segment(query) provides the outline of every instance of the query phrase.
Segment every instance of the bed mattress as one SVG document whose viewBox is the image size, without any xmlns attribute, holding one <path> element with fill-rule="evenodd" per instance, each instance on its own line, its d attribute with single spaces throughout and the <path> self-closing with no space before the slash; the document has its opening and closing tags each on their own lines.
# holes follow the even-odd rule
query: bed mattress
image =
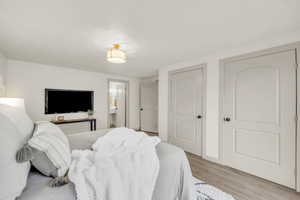
<svg viewBox="0 0 300 200">
<path fill-rule="evenodd" d="M 160 162 L 160 169 L 153 195 L 153 200 L 195 200 L 195 193 L 192 181 L 192 176 L 189 164 L 185 154 L 181 149 L 166 143 L 161 143 L 157 145 L 156 149 Z M 50 179 L 36 172 L 31 172 L 28 179 L 27 185 L 19 200 L 75 200 L 75 190 L 73 184 L 71 183 L 62 187 L 52 188 L 47 185 Z M 110 130 L 106 129 L 100 131 L 76 134 L 69 136 L 70 142 L 72 149 L 88 149 L 94 143 L 97 138 L 102 136 Z"/>
</svg>

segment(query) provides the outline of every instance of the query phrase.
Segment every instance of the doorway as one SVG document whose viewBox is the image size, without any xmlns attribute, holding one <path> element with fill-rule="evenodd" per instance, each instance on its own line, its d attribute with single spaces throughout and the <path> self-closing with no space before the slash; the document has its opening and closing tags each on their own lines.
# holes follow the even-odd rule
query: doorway
<svg viewBox="0 0 300 200">
<path fill-rule="evenodd" d="M 190 152 L 197 155 L 202 156 L 202 150 L 203 146 L 202 143 L 204 134 L 205 118 L 205 101 L 206 95 L 205 88 L 206 65 L 201 65 L 183 69 L 175 71 L 169 73 L 169 105 L 168 140 L 169 142 L 182 148 L 186 151 Z"/>
<path fill-rule="evenodd" d="M 110 128 L 123 127 L 127 127 L 129 126 L 129 122 L 128 107 L 129 107 L 128 102 L 128 91 L 129 83 L 128 81 L 109 79 L 108 82 L 108 127 Z"/>
<path fill-rule="evenodd" d="M 296 153 L 297 101 L 297 60 L 297 48 L 290 46 L 282 47 L 228 59 L 222 61 L 221 76 L 224 80 L 221 80 L 222 85 L 220 124 L 222 152 L 222 159 L 224 164 L 229 166 L 263 178 L 291 188 L 296 188 Z"/>
</svg>

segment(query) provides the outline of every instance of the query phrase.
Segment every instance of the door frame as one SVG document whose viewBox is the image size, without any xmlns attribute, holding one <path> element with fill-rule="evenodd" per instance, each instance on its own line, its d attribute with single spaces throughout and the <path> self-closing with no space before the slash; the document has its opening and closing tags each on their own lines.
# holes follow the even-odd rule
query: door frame
<svg viewBox="0 0 300 200">
<path fill-rule="evenodd" d="M 258 57 L 275 53 L 277 53 L 289 50 L 295 50 L 296 54 L 296 64 L 295 68 L 296 84 L 296 120 L 300 114 L 300 97 L 297 96 L 300 94 L 300 72 L 299 68 L 300 56 L 300 42 L 296 42 L 289 44 L 280 46 L 254 52 L 236 56 L 231 57 L 222 59 L 219 62 L 219 120 L 219 160 L 224 166 L 223 147 L 224 149 L 223 140 L 224 140 L 223 133 L 223 119 L 224 115 L 223 108 L 224 93 L 225 87 L 225 65 L 230 62 L 235 61 L 243 60 L 245 59 Z M 296 188 L 297 192 L 300 192 L 300 120 L 297 120 L 295 134 L 296 132 L 296 140 L 295 142 L 296 152 L 295 164 L 296 162 L 295 171 L 295 178 Z"/>
<path fill-rule="evenodd" d="M 171 97 L 171 75 L 175 74 L 176 73 L 180 73 L 190 71 L 198 70 L 198 69 L 202 70 L 203 74 L 203 89 L 202 87 L 203 92 L 202 97 L 203 97 L 202 106 L 202 128 L 201 133 L 202 131 L 201 138 L 201 155 L 199 156 L 206 158 L 206 111 L 207 102 L 206 104 L 207 92 L 207 65 L 206 63 L 202 63 L 202 64 L 185 67 L 180 69 L 172 70 L 168 72 L 168 117 L 169 115 L 170 117 Z M 168 136 L 167 141 L 169 141 L 169 139 L 170 133 L 169 135 L 170 127 L 169 129 L 170 125 L 171 122 L 169 117 L 168 118 Z"/>
<path fill-rule="evenodd" d="M 109 107 L 110 99 L 109 100 L 110 95 L 109 91 L 110 87 L 110 82 L 120 82 L 125 84 L 125 106 L 125 126 L 128 127 L 129 127 L 129 81 L 127 80 L 118 79 L 114 79 L 108 78 L 107 81 L 107 127 L 110 128 L 109 117 L 109 111 L 110 111 Z"/>
<path fill-rule="evenodd" d="M 139 88 L 139 131 L 143 131 L 142 128 L 142 124 L 141 113 L 142 103 L 141 98 L 142 100 L 141 96 L 142 94 L 141 90 L 142 92 L 142 85 L 143 83 L 156 82 L 157 80 L 158 84 L 158 90 L 159 88 L 159 81 L 158 76 L 154 76 L 152 77 L 144 78 L 144 79 L 140 81 Z M 159 133 L 157 129 L 157 132 L 150 132 L 148 133 L 153 133 L 158 135 L 159 137 Z M 157 115 L 157 119 L 158 121 L 158 117 Z"/>
</svg>

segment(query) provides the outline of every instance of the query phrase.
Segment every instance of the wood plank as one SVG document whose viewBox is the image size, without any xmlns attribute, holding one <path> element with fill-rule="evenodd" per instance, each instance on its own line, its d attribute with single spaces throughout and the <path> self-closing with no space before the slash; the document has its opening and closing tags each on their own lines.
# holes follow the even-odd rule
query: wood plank
<svg viewBox="0 0 300 200">
<path fill-rule="evenodd" d="M 239 170 L 224 166 L 205 160 L 198 156 L 190 153 L 186 153 L 188 159 L 192 170 L 193 176 L 230 194 L 237 200 L 300 200 L 300 193 L 298 193 L 294 190 L 258 177 L 245 173 Z M 157 136 L 150 133 L 145 132 L 151 136 Z"/>
<path fill-rule="evenodd" d="M 192 169 L 193 175 L 199 179 L 204 181 L 234 196 L 238 200 L 300 200 L 300 194 L 295 191 L 291 189 L 269 181 L 265 180 L 243 172 L 205 160 L 198 156 L 194 155 L 190 153 L 186 153 L 189 160 Z"/>
</svg>

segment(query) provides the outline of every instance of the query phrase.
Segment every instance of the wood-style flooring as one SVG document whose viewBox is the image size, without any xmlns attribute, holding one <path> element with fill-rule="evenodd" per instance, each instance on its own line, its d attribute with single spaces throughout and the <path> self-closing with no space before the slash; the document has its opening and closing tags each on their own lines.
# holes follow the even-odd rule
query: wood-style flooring
<svg viewBox="0 0 300 200">
<path fill-rule="evenodd" d="M 205 160 L 200 157 L 190 153 L 186 153 L 192 170 L 193 176 L 230 194 L 237 200 L 300 200 L 300 194 L 289 188 L 280 185 L 243 172 L 229 167 L 224 166 Z M 146 132 L 151 136 L 156 136 L 159 134 Z"/>
<path fill-rule="evenodd" d="M 205 160 L 198 156 L 188 153 L 187 154 L 192 169 L 193 175 L 199 179 L 220 189 L 234 196 L 236 200 L 300 200 L 300 194 L 291 189 L 254 176 L 248 174 L 232 168 L 227 167 Z"/>
</svg>

